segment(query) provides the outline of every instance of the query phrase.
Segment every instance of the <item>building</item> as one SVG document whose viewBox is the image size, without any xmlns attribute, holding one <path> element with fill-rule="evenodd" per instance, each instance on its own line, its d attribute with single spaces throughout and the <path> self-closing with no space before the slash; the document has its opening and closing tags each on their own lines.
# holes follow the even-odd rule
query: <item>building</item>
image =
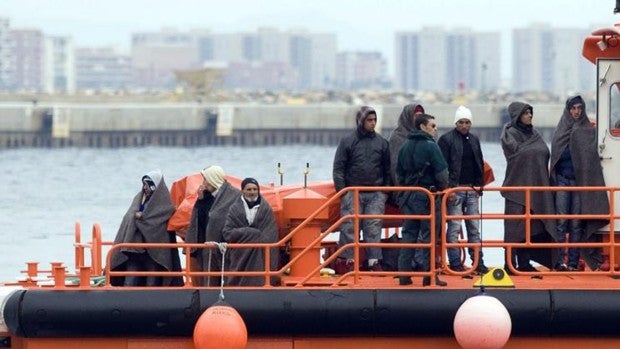
<svg viewBox="0 0 620 349">
<path fill-rule="evenodd" d="M 412 89 L 434 91 L 455 91 L 463 89 L 472 89 L 479 90 L 495 88 L 500 85 L 501 77 L 501 69 L 500 34 L 495 32 L 475 32 L 468 28 L 446 31 L 441 27 L 426 27 L 417 32 L 400 32 L 395 35 L 395 61 L 396 83 L 397 87 L 407 90 Z"/>
<path fill-rule="evenodd" d="M 150 33 L 136 33 L 132 34 L 131 46 L 131 53 L 133 77 L 133 84 L 138 87 L 151 88 L 157 89 L 162 88 L 171 88 L 175 87 L 175 83 L 174 70 L 182 70 L 195 69 L 200 67 L 198 60 L 198 46 L 195 39 L 195 35 L 188 33 L 182 33 L 175 30 L 168 29 L 160 32 Z"/>
<path fill-rule="evenodd" d="M 313 89 L 330 88 L 335 85 L 335 68 L 337 48 L 336 39 L 335 35 L 330 33 L 308 33 L 304 31 L 300 32 L 291 32 L 289 39 L 290 64 L 297 69 L 299 76 L 299 89 Z"/>
<path fill-rule="evenodd" d="M 44 73 L 43 78 L 44 91 L 48 93 L 62 93 L 71 94 L 75 93 L 76 84 L 75 65 L 75 52 L 72 39 L 68 37 L 55 36 L 45 37 Z"/>
<path fill-rule="evenodd" d="M 554 28 L 546 24 L 534 24 L 524 28 L 513 29 L 513 39 L 512 43 L 513 59 L 512 87 L 514 92 L 548 92 L 562 96 L 575 91 L 594 91 L 595 83 L 591 77 L 595 76 L 592 65 L 582 58 L 581 51 L 584 36 L 587 36 L 587 31 L 575 28 Z"/>
<path fill-rule="evenodd" d="M 131 59 L 129 55 L 117 53 L 113 48 L 108 47 L 106 48 L 77 48 L 75 55 L 76 85 L 79 90 L 89 89 L 98 90 L 107 89 L 111 89 L 115 90 L 126 89 L 130 87 L 132 78 L 131 69 Z"/>
<path fill-rule="evenodd" d="M 0 90 L 12 89 L 14 83 L 11 81 L 14 62 L 13 61 L 13 49 L 11 39 L 9 19 L 0 17 Z"/>
<path fill-rule="evenodd" d="M 10 39 L 12 43 L 13 53 L 13 62 L 12 76 L 11 80 L 15 89 L 22 90 L 35 91 L 39 92 L 44 90 L 45 48 L 45 39 L 43 34 L 40 30 L 32 29 L 22 29 L 18 30 L 10 30 Z"/>
<path fill-rule="evenodd" d="M 281 31 L 271 28 L 260 28 L 254 33 L 212 33 L 208 31 L 196 31 L 192 33 L 197 49 L 197 59 L 200 65 L 205 66 L 224 63 L 228 64 L 229 69 L 237 68 L 241 70 L 227 72 L 226 86 L 244 88 L 248 86 L 278 86 L 282 88 L 315 89 L 334 87 L 335 81 L 336 38 L 334 34 L 320 33 L 310 33 L 306 31 Z M 283 78 L 282 74 L 291 74 Z M 294 82 L 294 86 L 289 85 Z"/>
<path fill-rule="evenodd" d="M 296 70 L 288 64 L 281 62 L 235 62 L 228 64 L 224 78 L 223 87 L 232 89 L 237 88 L 255 90 L 287 90 L 294 89 L 298 86 L 297 74 Z"/>
<path fill-rule="evenodd" d="M 382 88 L 388 84 L 387 71 L 387 64 L 385 59 L 380 52 L 352 52 L 348 51 L 338 53 L 336 57 L 336 65 L 335 86 L 342 89 Z"/>
</svg>

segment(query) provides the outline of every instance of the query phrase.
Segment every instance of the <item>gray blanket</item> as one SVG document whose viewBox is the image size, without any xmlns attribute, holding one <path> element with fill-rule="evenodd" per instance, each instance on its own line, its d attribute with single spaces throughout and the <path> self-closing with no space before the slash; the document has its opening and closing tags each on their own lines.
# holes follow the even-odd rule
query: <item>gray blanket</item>
<svg viewBox="0 0 620 349">
<path fill-rule="evenodd" d="M 549 186 L 549 179 L 548 164 L 550 153 L 540 134 L 535 130 L 530 134 L 522 132 L 511 124 L 506 124 L 501 135 L 501 143 L 507 163 L 506 173 L 503 186 Z M 555 214 L 554 200 L 552 192 L 531 192 L 531 212 L 537 214 Z M 525 226 L 523 220 L 505 220 L 504 241 L 509 242 L 520 242 L 525 240 Z M 553 238 L 555 234 L 555 220 L 544 220 L 542 225 L 531 225 L 531 235 L 548 234 Z M 502 192 L 503 197 L 514 204 L 525 207 L 525 192 Z M 519 214 L 523 212 L 505 212 L 509 214 Z M 507 205 L 507 208 L 515 206 Z"/>
<path fill-rule="evenodd" d="M 605 186 L 600 159 L 596 147 L 596 129 L 592 127 L 585 128 L 576 128 L 572 131 L 569 145 L 576 177 L 576 184 L 579 186 Z M 607 194 L 601 191 L 594 192 L 579 192 L 581 200 L 581 214 L 609 214 L 609 202 Z M 586 239 L 589 239 L 592 234 L 607 224 L 607 220 L 585 220 L 586 224 Z"/>
<path fill-rule="evenodd" d="M 238 197 L 236 201 L 232 204 L 228 213 L 223 233 L 225 241 L 231 243 L 274 243 L 278 241 L 278 231 L 273 211 L 267 200 L 261 200 L 257 213 L 252 224 L 248 224 L 245 211 L 245 206 L 242 198 Z M 226 252 L 228 256 L 227 261 L 228 265 L 227 270 L 236 271 L 265 271 L 265 258 L 264 249 L 254 248 L 245 248 L 243 249 L 230 249 Z M 228 286 L 264 286 L 264 277 L 251 276 L 229 276 L 225 282 Z M 278 266 L 278 247 L 270 248 L 270 270 L 277 270 Z M 278 277 L 272 277 L 270 282 L 273 286 L 278 284 Z"/>
<path fill-rule="evenodd" d="M 225 224 L 228 211 L 233 202 L 238 199 L 241 194 L 240 190 L 236 189 L 226 180 L 220 188 L 208 213 L 208 221 L 205 234 L 205 241 L 222 242 L 224 241 L 222 230 Z M 201 271 L 221 271 L 222 261 L 222 255 L 218 249 L 205 248 L 198 251 L 194 251 L 198 265 Z M 194 210 L 190 219 L 190 224 L 185 241 L 189 243 L 203 242 L 198 240 L 197 217 L 195 217 L 196 210 Z M 210 278 L 200 278 L 199 284 L 206 286 L 220 286 L 220 277 L 212 277 Z"/>
<path fill-rule="evenodd" d="M 169 191 L 163 179 L 157 185 L 156 189 L 143 210 L 141 219 L 135 219 L 135 213 L 139 211 L 143 194 L 142 191 L 136 194 L 123 218 L 113 244 L 126 243 L 167 243 L 176 242 L 175 233 L 167 231 L 167 223 L 175 208 L 172 203 Z M 149 249 L 128 247 L 115 250 L 112 255 L 110 269 L 116 271 L 125 271 L 125 264 L 132 255 L 146 253 L 151 260 L 159 266 L 158 270 L 181 271 L 178 249 L 154 248 Z M 179 277 L 163 278 L 163 286 L 182 284 Z M 116 277 L 111 281 L 115 285 L 122 285 L 125 277 Z"/>
</svg>

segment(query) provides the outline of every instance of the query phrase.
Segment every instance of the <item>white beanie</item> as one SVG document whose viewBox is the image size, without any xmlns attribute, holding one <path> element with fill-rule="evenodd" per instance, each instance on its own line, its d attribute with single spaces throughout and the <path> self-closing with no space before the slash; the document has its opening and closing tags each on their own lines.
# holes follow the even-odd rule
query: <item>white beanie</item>
<svg viewBox="0 0 620 349">
<path fill-rule="evenodd" d="M 224 182 L 224 178 L 225 174 L 224 170 L 219 166 L 211 166 L 202 170 L 201 173 L 205 180 L 210 184 L 217 189 L 221 187 Z"/>
<path fill-rule="evenodd" d="M 461 105 L 457 109 L 455 113 L 454 121 L 455 125 L 459 120 L 464 119 L 468 119 L 471 123 L 472 119 L 472 114 L 470 110 L 466 107 Z"/>
</svg>

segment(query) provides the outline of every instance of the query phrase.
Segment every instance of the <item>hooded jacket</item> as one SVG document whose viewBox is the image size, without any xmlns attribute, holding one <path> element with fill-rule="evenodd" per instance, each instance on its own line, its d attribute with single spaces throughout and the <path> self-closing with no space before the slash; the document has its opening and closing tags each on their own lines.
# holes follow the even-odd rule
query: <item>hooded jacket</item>
<svg viewBox="0 0 620 349">
<path fill-rule="evenodd" d="M 341 140 L 336 151 L 333 164 L 333 179 L 336 190 L 339 191 L 346 187 L 355 186 L 387 186 L 391 184 L 390 175 L 390 155 L 388 142 L 380 135 L 375 132 L 367 132 L 364 128 L 364 124 L 369 115 L 377 113 L 371 107 L 362 107 L 356 116 L 356 130 Z"/>
</svg>

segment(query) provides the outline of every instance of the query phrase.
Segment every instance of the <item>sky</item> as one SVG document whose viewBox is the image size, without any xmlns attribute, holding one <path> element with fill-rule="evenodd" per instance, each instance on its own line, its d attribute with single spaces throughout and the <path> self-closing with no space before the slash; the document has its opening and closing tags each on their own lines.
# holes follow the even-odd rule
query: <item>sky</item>
<svg viewBox="0 0 620 349">
<path fill-rule="evenodd" d="M 112 46 L 128 54 L 131 33 L 158 31 L 163 28 L 174 28 L 180 31 L 202 28 L 218 33 L 246 31 L 251 33 L 260 27 L 270 27 L 282 30 L 304 28 L 312 32 L 336 32 L 338 50 L 380 51 L 391 61 L 394 52 L 394 33 L 405 31 L 416 31 L 426 26 L 442 26 L 447 29 L 468 27 L 481 31 L 500 31 L 502 35 L 502 55 L 509 55 L 509 42 L 511 29 L 525 27 L 533 23 L 546 22 L 555 27 L 570 27 L 594 29 L 620 22 L 620 14 L 613 16 L 615 0 L 372 0 L 177 0 L 55 0 L 51 1 L 31 0 L 0 0 L 0 17 L 8 17 L 12 28 L 39 28 L 47 35 L 70 35 L 78 46 Z"/>
</svg>

